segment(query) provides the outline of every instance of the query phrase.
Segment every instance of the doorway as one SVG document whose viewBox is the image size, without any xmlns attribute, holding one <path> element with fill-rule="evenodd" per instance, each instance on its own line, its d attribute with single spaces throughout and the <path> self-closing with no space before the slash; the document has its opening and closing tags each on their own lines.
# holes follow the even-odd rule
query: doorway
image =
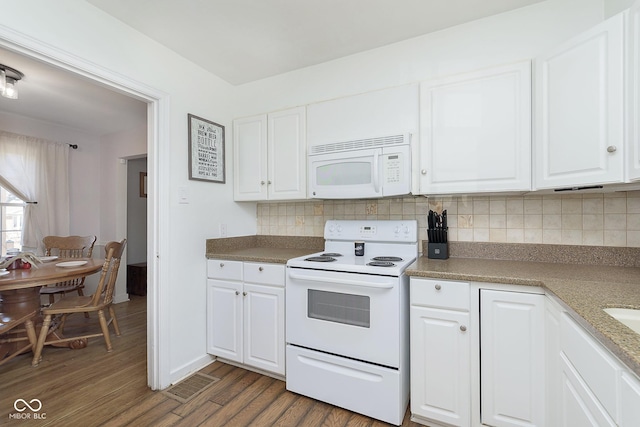
<svg viewBox="0 0 640 427">
<path fill-rule="evenodd" d="M 147 185 L 148 193 L 147 229 L 152 230 L 147 237 L 148 258 L 147 331 L 147 378 L 149 387 L 153 390 L 161 389 L 171 384 L 168 366 L 169 358 L 168 340 L 160 340 L 160 330 L 167 331 L 166 325 L 161 325 L 167 317 L 162 314 L 168 311 L 167 303 L 159 297 L 165 284 L 163 277 L 168 277 L 168 265 L 161 264 L 156 255 L 163 251 L 168 252 L 168 242 L 161 238 L 162 232 L 160 223 L 164 215 L 160 210 L 160 201 L 166 198 L 161 189 L 169 189 L 168 154 L 169 141 L 168 120 L 160 120 L 160 117 L 168 117 L 168 95 L 146 85 L 113 72 L 53 47 L 0 27 L 0 46 L 24 56 L 53 66 L 84 79 L 90 79 L 98 85 L 106 86 L 115 92 L 143 101 L 147 104 L 147 150 L 148 160 Z M 126 218 L 121 218 L 121 210 L 116 209 L 116 235 L 126 235 Z"/>
</svg>

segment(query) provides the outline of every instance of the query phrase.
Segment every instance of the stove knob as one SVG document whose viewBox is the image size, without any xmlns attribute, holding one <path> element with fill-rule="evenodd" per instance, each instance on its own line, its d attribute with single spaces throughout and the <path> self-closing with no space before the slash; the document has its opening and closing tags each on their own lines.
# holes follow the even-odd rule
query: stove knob
<svg viewBox="0 0 640 427">
<path fill-rule="evenodd" d="M 342 226 L 338 225 L 337 227 L 337 231 L 340 232 L 342 232 Z"/>
<path fill-rule="evenodd" d="M 405 234 L 409 234 L 410 230 L 408 226 L 405 226 L 404 230 Z"/>
<path fill-rule="evenodd" d="M 396 226 L 394 231 L 395 231 L 396 234 L 399 234 L 400 232 L 400 228 L 401 230 L 400 226 Z"/>
<path fill-rule="evenodd" d="M 329 228 L 329 232 L 333 232 L 335 228 L 333 225 L 330 225 Z"/>
</svg>

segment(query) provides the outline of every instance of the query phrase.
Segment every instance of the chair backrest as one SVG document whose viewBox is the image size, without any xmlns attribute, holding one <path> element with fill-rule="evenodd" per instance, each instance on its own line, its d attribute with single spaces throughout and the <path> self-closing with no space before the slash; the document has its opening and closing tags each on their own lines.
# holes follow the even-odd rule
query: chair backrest
<svg viewBox="0 0 640 427">
<path fill-rule="evenodd" d="M 113 295 L 121 258 L 126 244 L 126 239 L 124 239 L 120 242 L 112 241 L 107 243 L 105 246 L 106 257 L 102 269 L 97 289 L 96 290 L 92 297 L 91 305 L 107 305 L 111 303 L 113 299 Z"/>
<path fill-rule="evenodd" d="M 96 236 L 45 236 L 43 240 L 46 256 L 56 255 L 62 258 L 90 258 L 92 255 L 94 245 L 96 241 Z"/>
</svg>

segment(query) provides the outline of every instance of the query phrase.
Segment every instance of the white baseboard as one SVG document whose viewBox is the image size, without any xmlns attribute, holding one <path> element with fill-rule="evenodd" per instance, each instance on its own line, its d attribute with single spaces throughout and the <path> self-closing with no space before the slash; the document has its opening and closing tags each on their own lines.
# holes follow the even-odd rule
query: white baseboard
<svg viewBox="0 0 640 427">
<path fill-rule="evenodd" d="M 170 377 L 170 385 L 174 384 L 212 363 L 216 360 L 215 356 L 207 354 L 199 358 L 194 360 L 191 362 L 180 367 L 176 371 L 171 372 Z"/>
</svg>

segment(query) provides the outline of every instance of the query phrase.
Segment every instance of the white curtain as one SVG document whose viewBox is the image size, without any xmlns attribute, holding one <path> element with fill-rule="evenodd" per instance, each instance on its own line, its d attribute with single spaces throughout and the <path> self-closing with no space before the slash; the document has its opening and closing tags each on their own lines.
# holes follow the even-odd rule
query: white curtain
<svg viewBox="0 0 640 427">
<path fill-rule="evenodd" d="M 0 184 L 20 198 L 27 202 L 25 213 L 23 232 L 23 248 L 41 252 L 43 237 L 49 235 L 69 235 L 69 173 L 68 168 L 69 148 L 68 144 L 57 143 L 41 139 L 0 131 Z"/>
</svg>

